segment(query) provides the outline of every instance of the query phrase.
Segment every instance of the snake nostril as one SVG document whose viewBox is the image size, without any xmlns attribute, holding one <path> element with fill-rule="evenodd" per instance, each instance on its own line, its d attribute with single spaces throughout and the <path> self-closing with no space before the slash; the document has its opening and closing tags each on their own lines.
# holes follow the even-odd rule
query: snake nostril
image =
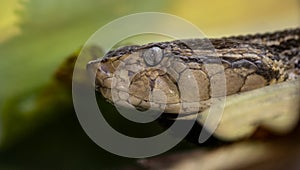
<svg viewBox="0 0 300 170">
<path fill-rule="evenodd" d="M 111 76 L 114 72 L 114 68 L 109 64 L 102 64 L 98 67 L 99 69 L 99 71 L 103 73 L 107 76 Z"/>
<path fill-rule="evenodd" d="M 104 65 L 103 65 L 101 66 L 100 67 L 101 71 L 103 71 L 105 73 L 109 73 L 109 72 L 108 68 Z"/>
</svg>

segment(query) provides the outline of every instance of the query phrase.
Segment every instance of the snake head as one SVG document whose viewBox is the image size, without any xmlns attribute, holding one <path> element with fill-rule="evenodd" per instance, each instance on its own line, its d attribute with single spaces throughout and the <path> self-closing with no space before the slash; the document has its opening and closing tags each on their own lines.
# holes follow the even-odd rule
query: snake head
<svg viewBox="0 0 300 170">
<path fill-rule="evenodd" d="M 191 55 L 192 50 L 173 47 L 177 45 L 165 43 L 164 46 L 150 44 L 147 46 L 133 46 L 123 47 L 108 53 L 101 59 L 89 62 L 88 67 L 89 69 L 94 70 L 96 76 L 95 81 L 95 89 L 103 95 L 110 102 L 127 107 L 132 106 L 139 110 L 144 110 L 153 109 L 164 110 L 165 113 L 179 113 L 184 100 L 187 104 L 185 110 L 180 111 L 186 113 L 198 112 L 199 99 L 195 96 L 195 91 L 199 91 L 197 84 L 197 80 L 202 83 L 201 99 L 209 99 L 208 90 L 208 81 L 204 73 L 195 77 L 189 69 L 185 62 L 177 56 Z M 181 95 L 179 91 L 185 91 L 185 95 Z M 192 105 L 191 102 L 197 102 L 197 104 Z M 180 89 L 179 90 L 180 86 L 185 87 Z"/>
<path fill-rule="evenodd" d="M 157 109 L 162 110 L 166 113 L 183 113 L 188 114 L 200 112 L 210 107 L 212 98 L 235 94 L 259 88 L 285 80 L 286 74 L 282 63 L 276 59 L 276 55 L 258 45 L 252 44 L 241 44 L 239 39 L 211 40 L 212 45 L 201 39 L 178 40 L 169 42 L 155 43 L 138 46 L 127 46 L 108 52 L 102 59 L 93 61 L 88 64 L 88 68 L 94 71 L 96 76 L 95 81 L 96 91 L 100 92 L 107 100 L 115 104 L 127 107 L 134 107 L 140 110 Z M 224 43 L 231 47 L 224 46 L 218 47 Z M 213 44 L 216 49 L 212 48 Z"/>
</svg>

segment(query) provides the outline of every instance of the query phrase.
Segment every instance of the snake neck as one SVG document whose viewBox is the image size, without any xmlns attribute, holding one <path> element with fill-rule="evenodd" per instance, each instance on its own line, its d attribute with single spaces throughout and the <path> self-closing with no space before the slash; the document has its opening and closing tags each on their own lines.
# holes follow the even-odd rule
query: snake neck
<svg viewBox="0 0 300 170">
<path fill-rule="evenodd" d="M 268 53 L 272 55 L 271 59 L 282 62 L 282 65 L 284 65 L 286 73 L 289 75 L 287 79 L 298 79 L 300 74 L 300 28 L 291 29 L 269 33 L 250 35 L 234 36 L 218 39 L 211 39 L 212 43 L 217 49 L 236 48 L 240 48 L 240 46 L 245 46 L 245 44 L 250 46 L 254 48 L 261 49 L 267 54 Z M 221 40 L 224 43 L 220 43 Z M 232 44 L 230 42 L 236 42 Z"/>
</svg>

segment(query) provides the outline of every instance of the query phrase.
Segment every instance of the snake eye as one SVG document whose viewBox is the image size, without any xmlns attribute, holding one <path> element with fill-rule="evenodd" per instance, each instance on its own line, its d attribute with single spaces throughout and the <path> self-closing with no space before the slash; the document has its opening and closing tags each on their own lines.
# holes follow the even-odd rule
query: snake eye
<svg viewBox="0 0 300 170">
<path fill-rule="evenodd" d="M 149 49 L 147 49 L 145 50 L 142 55 L 144 59 L 144 61 L 146 64 L 146 65 L 150 66 L 154 66 L 159 64 L 163 58 L 163 52 L 161 48 L 157 47 L 153 47 Z"/>
</svg>

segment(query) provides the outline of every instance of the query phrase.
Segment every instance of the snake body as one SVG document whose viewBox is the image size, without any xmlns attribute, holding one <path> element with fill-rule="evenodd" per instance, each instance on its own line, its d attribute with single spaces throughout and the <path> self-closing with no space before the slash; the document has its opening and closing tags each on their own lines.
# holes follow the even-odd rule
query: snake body
<svg viewBox="0 0 300 170">
<path fill-rule="evenodd" d="M 96 71 L 96 77 L 95 82 L 96 88 L 107 100 L 119 105 L 127 107 L 134 107 L 140 110 L 155 109 L 159 109 L 166 113 L 175 114 L 188 114 L 201 112 L 210 106 L 212 98 L 240 93 L 289 80 L 298 79 L 300 74 L 300 28 L 296 28 L 276 32 L 252 35 L 236 36 L 213 39 L 196 39 L 178 40 L 167 42 L 152 43 L 144 45 L 125 46 L 109 52 L 101 59 L 89 62 L 88 68 Z M 225 78 L 225 92 L 217 87 L 218 82 L 222 80 L 222 74 Z M 214 88 L 212 92 L 212 84 L 214 84 Z"/>
</svg>

